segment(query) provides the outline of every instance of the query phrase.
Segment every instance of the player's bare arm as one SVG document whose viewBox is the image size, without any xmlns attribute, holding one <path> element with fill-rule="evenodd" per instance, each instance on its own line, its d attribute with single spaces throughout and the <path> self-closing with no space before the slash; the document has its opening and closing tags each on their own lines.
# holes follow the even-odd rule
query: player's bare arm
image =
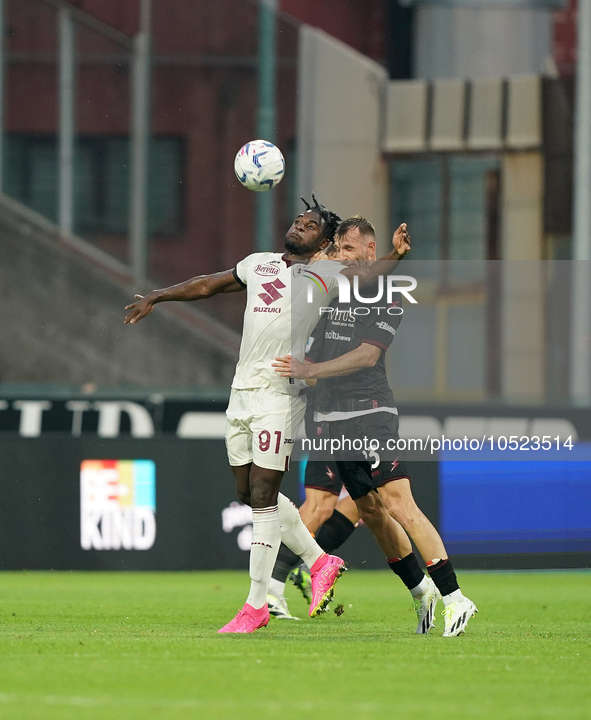
<svg viewBox="0 0 591 720">
<path fill-rule="evenodd" d="M 361 343 L 359 347 L 331 360 L 318 363 L 302 363 L 289 355 L 276 358 L 272 366 L 282 377 L 290 377 L 307 380 L 315 380 L 339 376 L 348 375 L 363 369 L 375 366 L 382 352 L 381 348 L 367 343 Z"/>
<path fill-rule="evenodd" d="M 229 293 L 242 291 L 246 288 L 235 279 L 233 269 L 209 275 L 198 276 L 178 284 L 163 289 L 155 290 L 144 297 L 138 294 L 134 296 L 137 301 L 124 308 L 130 311 L 124 319 L 125 324 L 134 324 L 151 313 L 155 304 L 167 301 L 194 301 L 208 298 L 221 293 Z"/>
<path fill-rule="evenodd" d="M 352 266 L 341 271 L 341 274 L 346 276 L 352 281 L 352 277 L 359 276 L 359 285 L 363 286 L 371 282 L 381 275 L 386 275 L 392 272 L 404 257 L 411 250 L 411 240 L 406 223 L 402 223 L 396 230 L 393 235 L 392 242 L 393 248 L 387 255 L 377 260 L 371 265 L 367 267 Z"/>
<path fill-rule="evenodd" d="M 306 378 L 306 382 L 307 386 L 311 387 L 315 387 L 317 384 L 317 379 L 315 378 Z M 304 360 L 304 365 L 311 365 L 314 363 L 308 359 Z M 283 360 L 283 358 L 276 358 L 277 362 Z M 279 372 L 276 369 L 275 372 Z M 284 356 L 287 357 L 291 357 L 289 356 Z"/>
</svg>

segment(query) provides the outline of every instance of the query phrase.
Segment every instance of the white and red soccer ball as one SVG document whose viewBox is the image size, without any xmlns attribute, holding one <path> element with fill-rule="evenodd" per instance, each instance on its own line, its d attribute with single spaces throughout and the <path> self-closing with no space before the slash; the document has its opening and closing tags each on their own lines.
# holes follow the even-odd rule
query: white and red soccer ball
<svg viewBox="0 0 591 720">
<path fill-rule="evenodd" d="M 276 186 L 282 180 L 285 170 L 285 162 L 281 151 L 273 144 L 264 140 L 254 140 L 244 145 L 237 153 L 234 164 L 235 173 L 241 184 L 248 189 L 257 192 L 265 192 Z"/>
</svg>

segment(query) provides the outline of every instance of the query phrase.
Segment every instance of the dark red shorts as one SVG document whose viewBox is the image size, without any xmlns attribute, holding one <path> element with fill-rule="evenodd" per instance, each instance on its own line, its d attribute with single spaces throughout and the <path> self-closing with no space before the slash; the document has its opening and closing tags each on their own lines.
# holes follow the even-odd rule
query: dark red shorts
<svg viewBox="0 0 591 720">
<path fill-rule="evenodd" d="M 318 461 L 308 460 L 305 471 L 305 479 L 304 484 L 306 488 L 323 490 L 338 496 L 342 489 L 343 483 L 340 478 L 338 469 L 334 461 Z"/>
</svg>

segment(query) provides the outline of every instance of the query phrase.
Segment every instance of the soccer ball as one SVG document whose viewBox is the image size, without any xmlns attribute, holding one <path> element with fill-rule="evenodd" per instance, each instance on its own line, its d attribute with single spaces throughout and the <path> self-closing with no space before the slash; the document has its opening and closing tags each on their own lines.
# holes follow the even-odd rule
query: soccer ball
<svg viewBox="0 0 591 720">
<path fill-rule="evenodd" d="M 283 177 L 285 169 L 285 162 L 281 151 L 273 144 L 264 140 L 254 140 L 244 145 L 237 153 L 234 164 L 235 173 L 241 184 L 248 189 L 257 192 L 265 192 L 276 186 Z"/>
</svg>

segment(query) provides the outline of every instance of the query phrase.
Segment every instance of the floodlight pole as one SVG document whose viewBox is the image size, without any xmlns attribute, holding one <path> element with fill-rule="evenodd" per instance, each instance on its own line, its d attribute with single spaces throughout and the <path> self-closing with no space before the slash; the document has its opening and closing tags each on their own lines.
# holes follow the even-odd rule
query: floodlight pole
<svg viewBox="0 0 591 720">
<path fill-rule="evenodd" d="M 140 29 L 134 39 L 132 78 L 132 117 L 130 157 L 130 186 L 129 245 L 130 259 L 134 280 L 138 284 L 148 276 L 148 182 L 151 96 L 150 90 L 151 74 L 151 24 L 152 4 L 151 0 L 141 0 L 140 11 Z"/>
<path fill-rule="evenodd" d="M 570 396 L 574 405 L 591 406 L 591 0 L 579 0 L 577 26 L 577 55 L 574 148 L 574 183 L 573 228 L 571 324 L 571 353 Z"/>
<path fill-rule="evenodd" d="M 4 118 L 5 110 L 5 70 L 6 66 L 5 51 L 5 37 L 6 33 L 5 20 L 5 4 L 4 0 L 0 0 L 0 193 L 3 189 L 3 185 L 5 146 L 4 138 L 5 126 Z"/>
<path fill-rule="evenodd" d="M 258 94 L 258 109 L 257 132 L 258 139 L 263 139 L 275 143 L 276 109 L 276 29 L 277 0 L 260 0 L 259 13 Z M 258 252 L 272 251 L 274 247 L 274 194 L 272 190 L 256 194 L 256 248 Z"/>
<path fill-rule="evenodd" d="M 75 142 L 75 85 L 76 81 L 75 62 L 75 23 L 71 12 L 66 7 L 61 7 L 58 11 L 59 35 L 59 126 L 58 157 L 59 176 L 58 187 L 58 219 L 60 231 L 66 234 L 71 234 L 73 230 L 74 208 L 74 164 Z"/>
</svg>

